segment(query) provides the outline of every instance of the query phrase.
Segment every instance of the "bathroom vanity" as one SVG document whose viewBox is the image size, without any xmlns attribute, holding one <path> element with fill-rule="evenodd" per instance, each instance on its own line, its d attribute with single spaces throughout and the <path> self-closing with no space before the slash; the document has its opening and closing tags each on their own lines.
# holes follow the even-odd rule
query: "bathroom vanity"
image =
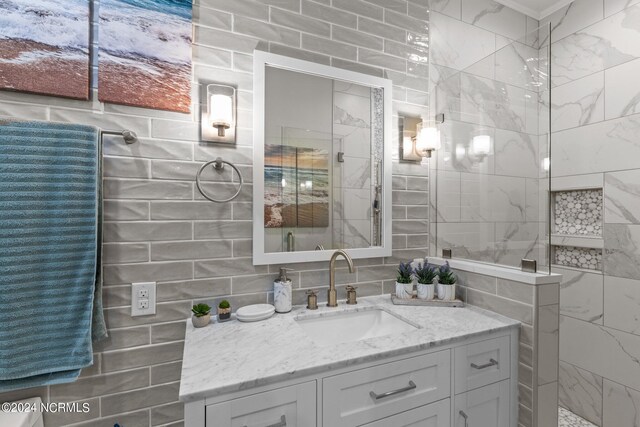
<svg viewBox="0 0 640 427">
<path fill-rule="evenodd" d="M 435 427 L 517 427 L 517 359 L 519 322 L 475 307 L 456 308 L 395 306 L 386 295 L 360 299 L 357 306 L 340 305 L 336 308 L 322 307 L 313 311 L 296 306 L 291 313 L 276 315 L 268 320 L 252 323 L 233 321 L 196 329 L 187 321 L 180 393 L 180 398 L 185 404 L 185 426 L 190 427 L 277 427 L 404 426 L 415 425 Z"/>
</svg>

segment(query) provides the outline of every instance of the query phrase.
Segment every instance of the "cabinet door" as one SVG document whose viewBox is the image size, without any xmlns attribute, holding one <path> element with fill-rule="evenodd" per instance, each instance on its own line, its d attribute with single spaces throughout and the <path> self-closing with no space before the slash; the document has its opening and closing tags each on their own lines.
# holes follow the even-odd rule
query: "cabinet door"
<svg viewBox="0 0 640 427">
<path fill-rule="evenodd" d="M 363 426 L 361 427 L 450 427 L 450 399 L 444 399 L 444 400 L 401 413 Z"/>
<path fill-rule="evenodd" d="M 314 380 L 306 383 L 274 390 L 207 406 L 206 411 L 206 427 L 312 427 L 316 425 L 316 384 Z"/>
<path fill-rule="evenodd" d="M 501 382 L 497 383 L 477 389 L 455 396 L 454 415 L 454 427 L 509 427 L 509 392 L 510 386 L 509 379 Z"/>
<path fill-rule="evenodd" d="M 323 426 L 328 427 L 347 427 L 358 426 L 422 406 L 450 396 L 451 360 L 449 349 L 438 352 L 392 362 L 329 377 L 323 380 Z"/>
<path fill-rule="evenodd" d="M 480 387 L 506 379 L 510 377 L 510 336 L 506 336 L 498 338 L 492 339 L 462 346 L 455 349 L 455 393 L 459 393 Z"/>
</svg>

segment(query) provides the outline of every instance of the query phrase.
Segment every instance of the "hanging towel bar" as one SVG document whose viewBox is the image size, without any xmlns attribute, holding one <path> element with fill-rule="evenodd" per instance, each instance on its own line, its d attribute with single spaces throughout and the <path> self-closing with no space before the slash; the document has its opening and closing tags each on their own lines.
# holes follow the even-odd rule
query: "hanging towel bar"
<svg viewBox="0 0 640 427">
<path fill-rule="evenodd" d="M 122 136 L 124 140 L 127 144 L 132 144 L 138 142 L 138 138 L 136 133 L 132 131 L 128 130 L 112 131 L 114 130 L 101 130 L 100 132 L 101 142 L 104 135 L 111 135 Z"/>
</svg>

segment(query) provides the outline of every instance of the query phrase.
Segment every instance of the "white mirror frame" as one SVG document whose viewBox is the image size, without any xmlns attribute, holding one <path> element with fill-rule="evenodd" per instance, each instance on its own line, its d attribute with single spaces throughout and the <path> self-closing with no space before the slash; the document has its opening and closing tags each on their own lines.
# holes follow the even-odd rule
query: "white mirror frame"
<svg viewBox="0 0 640 427">
<path fill-rule="evenodd" d="M 265 67 L 270 66 L 350 82 L 383 89 L 384 131 L 383 153 L 382 228 L 382 245 L 377 247 L 344 249 L 353 259 L 364 258 L 386 257 L 392 255 L 392 158 L 391 154 L 392 136 L 392 81 L 386 79 L 261 51 L 254 51 L 254 69 L 253 85 L 254 95 L 253 194 L 253 264 L 258 265 L 320 261 L 328 261 L 335 250 L 302 251 L 298 252 L 280 252 L 266 253 L 264 247 L 265 242 L 264 223 L 264 163 L 265 129 Z"/>
</svg>

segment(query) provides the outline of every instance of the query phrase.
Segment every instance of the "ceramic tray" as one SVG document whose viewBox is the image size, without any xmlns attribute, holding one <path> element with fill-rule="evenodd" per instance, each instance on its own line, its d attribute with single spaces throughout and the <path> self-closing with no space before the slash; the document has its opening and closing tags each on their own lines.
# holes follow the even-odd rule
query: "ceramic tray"
<svg viewBox="0 0 640 427">
<path fill-rule="evenodd" d="M 465 306 L 464 302 L 458 299 L 451 301 L 445 301 L 436 299 L 430 300 L 426 300 L 418 299 L 415 295 L 410 299 L 403 299 L 396 297 L 396 295 L 392 293 L 391 296 L 392 303 L 396 305 L 423 306 L 451 307 L 463 307 Z"/>
</svg>

